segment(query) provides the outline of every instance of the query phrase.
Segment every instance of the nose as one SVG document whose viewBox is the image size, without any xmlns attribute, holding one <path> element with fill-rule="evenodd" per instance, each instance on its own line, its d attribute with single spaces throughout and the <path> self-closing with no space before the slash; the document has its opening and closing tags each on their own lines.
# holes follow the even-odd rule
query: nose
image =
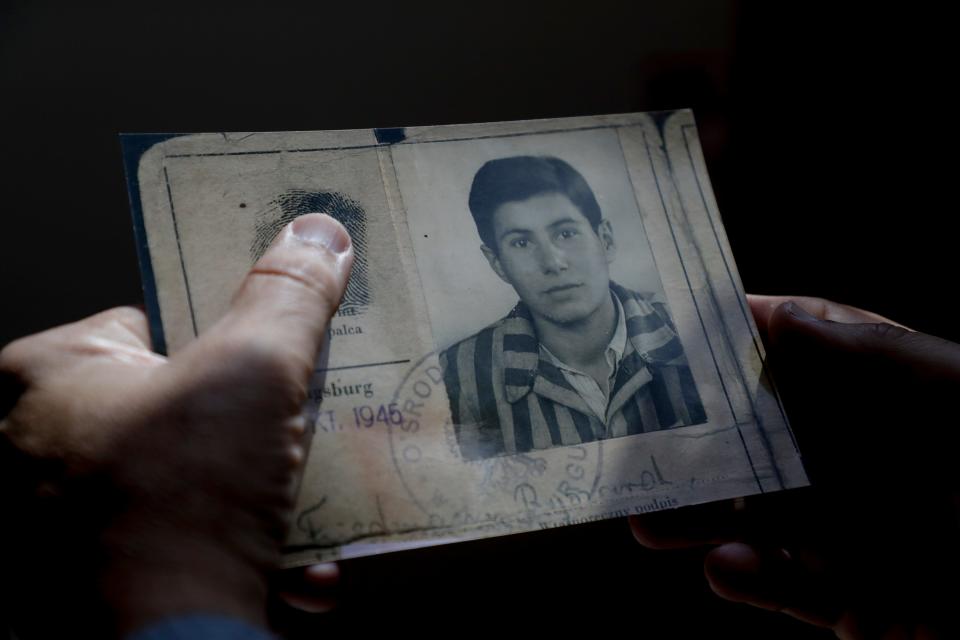
<svg viewBox="0 0 960 640">
<path fill-rule="evenodd" d="M 543 243 L 541 247 L 539 258 L 541 268 L 544 273 L 558 273 L 566 270 L 568 266 L 565 254 L 561 249 L 557 247 L 552 243 Z"/>
</svg>

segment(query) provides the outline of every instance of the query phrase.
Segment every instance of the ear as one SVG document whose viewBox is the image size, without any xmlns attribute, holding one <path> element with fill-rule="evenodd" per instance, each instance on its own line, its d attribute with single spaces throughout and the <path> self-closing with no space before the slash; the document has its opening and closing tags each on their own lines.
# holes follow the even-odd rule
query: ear
<svg viewBox="0 0 960 640">
<path fill-rule="evenodd" d="M 504 271 L 497 252 L 485 245 L 481 245 L 481 250 L 491 267 L 501 280 L 508 284 L 513 285 L 507 277 Z"/>
<path fill-rule="evenodd" d="M 616 254 L 616 245 L 611 223 L 606 219 L 602 219 L 598 225 L 596 232 L 604 249 L 607 262 L 610 263 L 613 261 Z"/>
</svg>

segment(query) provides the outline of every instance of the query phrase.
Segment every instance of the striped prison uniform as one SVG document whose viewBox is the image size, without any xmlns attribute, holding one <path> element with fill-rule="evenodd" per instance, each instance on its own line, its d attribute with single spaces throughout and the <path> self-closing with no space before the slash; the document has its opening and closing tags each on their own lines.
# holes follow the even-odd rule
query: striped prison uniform
<svg viewBox="0 0 960 640">
<path fill-rule="evenodd" d="M 706 415 L 675 328 L 664 305 L 611 282 L 611 290 L 622 304 L 629 338 L 610 391 L 605 420 L 598 418 L 540 347 L 529 310 L 521 301 L 506 317 L 442 352 L 440 360 L 459 447 L 464 459 L 471 460 L 625 436 L 706 422 Z"/>
</svg>

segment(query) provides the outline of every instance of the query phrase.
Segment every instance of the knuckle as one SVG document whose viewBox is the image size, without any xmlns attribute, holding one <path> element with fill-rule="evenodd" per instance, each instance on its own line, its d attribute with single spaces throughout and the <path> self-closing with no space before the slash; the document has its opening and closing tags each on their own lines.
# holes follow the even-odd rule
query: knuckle
<svg viewBox="0 0 960 640">
<path fill-rule="evenodd" d="M 341 279 L 330 260 L 314 251 L 305 250 L 268 252 L 252 269 L 251 274 L 255 277 L 278 278 L 298 286 L 304 287 L 326 301 L 336 301 L 342 287 Z"/>
<path fill-rule="evenodd" d="M 123 336 L 132 336 L 149 346 L 149 330 L 148 323 L 145 313 L 140 309 L 128 306 L 109 309 L 77 323 L 77 332 L 94 335 L 112 337 Z"/>
<path fill-rule="evenodd" d="M 646 548 L 654 550 L 665 550 L 676 546 L 670 538 L 661 534 L 657 529 L 656 525 L 657 519 L 655 518 L 639 516 L 632 516 L 629 520 L 631 533 L 636 541 L 641 545 Z"/>
<path fill-rule="evenodd" d="M 319 275 L 310 277 L 297 270 L 264 271 L 255 269 L 250 273 L 244 286 L 245 290 L 262 287 L 271 290 L 275 310 L 281 309 L 288 317 L 303 316 L 311 318 L 326 317 L 330 315 L 338 302 L 340 294 L 335 282 L 329 276 Z M 245 291 L 240 291 L 239 298 L 247 298 Z"/>
<path fill-rule="evenodd" d="M 128 306 L 124 306 L 111 309 L 102 314 L 106 323 L 117 323 L 130 330 L 137 331 L 141 331 L 146 329 L 147 320 L 144 312 L 136 307 Z"/>
<path fill-rule="evenodd" d="M 835 320 L 841 305 L 831 299 L 816 297 L 804 297 L 800 299 L 801 301 L 800 306 L 813 316 L 825 320 Z"/>
<path fill-rule="evenodd" d="M 36 350 L 37 340 L 35 336 L 30 336 L 17 339 L 0 349 L 0 370 L 8 373 L 17 374 L 25 368 L 29 354 Z"/>
<path fill-rule="evenodd" d="M 902 327 L 885 323 L 872 323 L 864 325 L 866 336 L 869 339 L 885 342 L 897 342 L 914 333 Z"/>
</svg>

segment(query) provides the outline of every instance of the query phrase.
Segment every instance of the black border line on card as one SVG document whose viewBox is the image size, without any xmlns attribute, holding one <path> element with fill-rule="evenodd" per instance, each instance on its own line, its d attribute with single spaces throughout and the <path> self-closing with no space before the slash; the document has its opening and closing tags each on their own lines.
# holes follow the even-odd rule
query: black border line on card
<svg viewBox="0 0 960 640">
<path fill-rule="evenodd" d="M 754 464 L 753 458 L 747 445 L 716 357 L 715 351 L 708 332 L 697 300 L 692 288 L 683 254 L 680 249 L 675 230 L 669 214 L 646 133 L 641 129 L 642 138 L 661 203 L 663 216 L 667 222 L 678 258 L 688 287 L 687 290 L 693 303 L 716 370 L 717 376 L 726 399 L 745 453 L 758 488 L 761 493 L 765 492 Z M 669 173 L 675 178 L 672 167 L 666 157 Z M 628 176 L 630 166 L 624 154 L 623 159 L 625 165 L 628 169 Z M 707 278 L 706 285 L 713 295 L 712 286 Z M 743 380 L 742 370 L 740 375 Z M 663 137 L 663 129 L 660 136 Z M 621 154 L 623 150 L 621 145 Z"/>
<path fill-rule="evenodd" d="M 159 143 L 185 134 L 174 133 L 172 134 L 120 134 L 120 144 L 130 206 L 137 259 L 141 277 L 141 283 L 153 350 L 166 356 L 167 349 L 160 308 L 155 275 L 151 258 L 143 211 L 139 178 L 139 162 L 149 149 Z"/>
<path fill-rule="evenodd" d="M 689 142 L 688 135 L 688 129 L 696 129 L 695 124 L 685 124 L 680 127 L 682 132 L 685 148 L 705 213 L 708 220 L 729 279 L 735 292 L 737 289 L 736 282 L 715 226 L 712 213 L 705 196 Z M 791 439 L 795 452 L 799 453 L 799 448 L 795 437 L 787 419 L 781 399 L 775 383 L 767 368 L 765 358 L 759 344 L 757 335 L 751 331 L 753 345 L 761 364 L 761 374 L 773 390 L 773 394 L 781 417 Z M 749 314 L 740 295 L 736 295 L 738 304 L 748 328 L 751 326 Z M 766 441 L 766 434 L 759 416 L 757 416 L 758 426 Z M 781 489 L 784 485 L 774 456 L 773 467 L 778 470 L 778 478 L 781 483 Z M 747 395 L 751 398 L 751 405 L 757 415 L 749 390 Z M 745 379 L 741 370 L 741 378 Z"/>
</svg>

